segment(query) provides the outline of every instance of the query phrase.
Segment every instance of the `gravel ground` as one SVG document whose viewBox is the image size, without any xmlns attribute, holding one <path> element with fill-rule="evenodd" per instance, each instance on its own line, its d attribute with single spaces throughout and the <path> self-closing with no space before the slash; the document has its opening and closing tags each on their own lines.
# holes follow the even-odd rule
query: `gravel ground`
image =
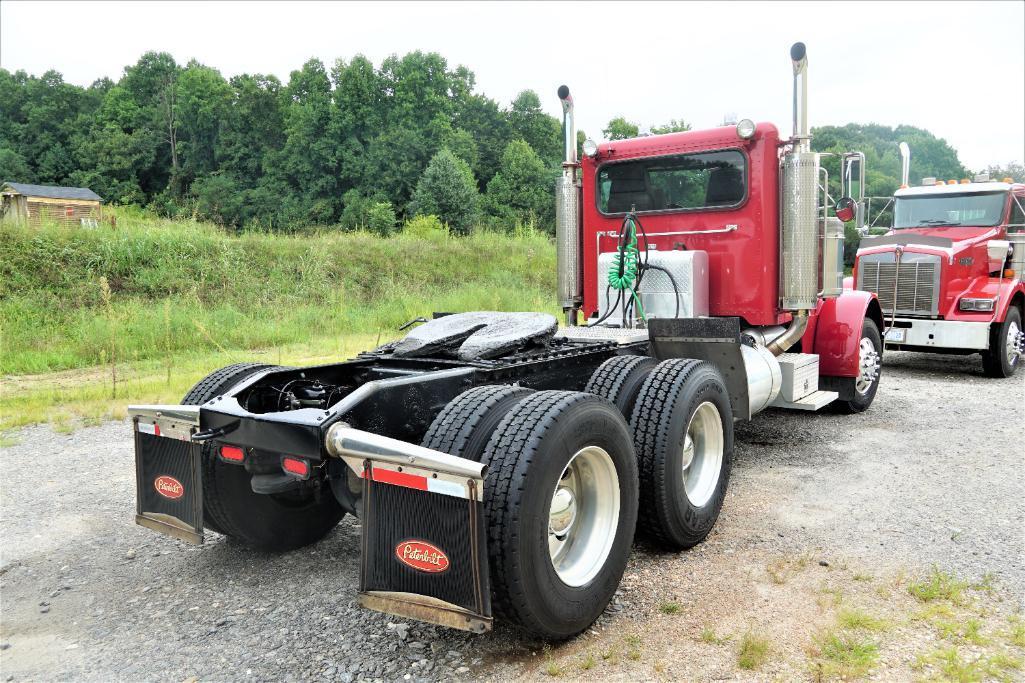
<svg viewBox="0 0 1025 683">
<path fill-rule="evenodd" d="M 279 556 L 257 554 L 208 532 L 206 546 L 195 548 L 135 526 L 133 455 L 128 423 L 111 423 L 63 435 L 40 425 L 13 434 L 19 442 L 2 450 L 3 478 L 0 493 L 0 669 L 4 680 L 235 680 L 508 678 L 539 675 L 544 657 L 539 645 L 501 626 L 491 636 L 475 637 L 367 612 L 355 605 L 359 526 L 350 518 L 314 547 Z M 801 629 L 802 600 L 783 592 L 773 597 L 765 586 L 727 578 L 764 569 L 767 558 L 810 554 L 830 566 L 870 567 L 874 575 L 924 571 L 934 564 L 968 578 L 995 577 L 1005 611 L 1025 606 L 1025 516 L 1022 499 L 1025 377 L 996 381 L 981 376 L 978 359 L 892 352 L 875 405 L 866 414 L 850 416 L 771 411 L 738 428 L 734 474 L 722 517 L 708 542 L 685 554 L 665 554 L 639 543 L 617 599 L 592 631 L 566 647 L 568 653 L 608 641 L 609 636 L 632 628 L 658 642 L 670 637 L 673 659 L 696 659 L 700 645 L 680 646 L 684 633 L 694 633 L 714 609 L 724 610 L 738 623 L 759 613 L 779 628 Z M 713 669 L 624 670 L 627 677 L 730 678 L 739 673 L 719 661 Z M 668 596 L 684 605 L 682 615 L 668 628 L 655 607 Z"/>
</svg>

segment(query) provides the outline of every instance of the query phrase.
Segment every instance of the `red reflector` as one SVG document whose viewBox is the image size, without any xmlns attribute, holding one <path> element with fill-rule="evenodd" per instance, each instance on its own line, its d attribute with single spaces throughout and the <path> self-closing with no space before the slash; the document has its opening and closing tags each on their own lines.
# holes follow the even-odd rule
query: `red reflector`
<svg viewBox="0 0 1025 683">
<path fill-rule="evenodd" d="M 308 463 L 306 460 L 289 457 L 284 457 L 282 460 L 282 466 L 285 472 L 304 478 L 308 477 L 310 472 Z"/>
<path fill-rule="evenodd" d="M 235 446 L 222 446 L 220 450 L 221 457 L 225 460 L 233 462 L 244 462 L 245 456 L 243 449 Z"/>
<path fill-rule="evenodd" d="M 426 491 L 428 489 L 426 477 L 380 468 L 373 468 L 373 481 L 395 485 L 403 487 Z"/>
</svg>

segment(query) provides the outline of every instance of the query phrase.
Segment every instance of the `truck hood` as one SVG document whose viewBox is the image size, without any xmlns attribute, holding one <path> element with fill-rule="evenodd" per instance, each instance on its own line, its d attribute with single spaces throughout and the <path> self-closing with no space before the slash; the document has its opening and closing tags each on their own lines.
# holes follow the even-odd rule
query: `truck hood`
<svg viewBox="0 0 1025 683">
<path fill-rule="evenodd" d="M 910 251 L 930 253 L 940 253 L 952 258 L 957 254 L 996 237 L 999 233 L 999 227 L 961 226 L 940 227 L 892 230 L 883 236 L 861 239 L 858 255 L 893 250 L 899 245 Z"/>
</svg>

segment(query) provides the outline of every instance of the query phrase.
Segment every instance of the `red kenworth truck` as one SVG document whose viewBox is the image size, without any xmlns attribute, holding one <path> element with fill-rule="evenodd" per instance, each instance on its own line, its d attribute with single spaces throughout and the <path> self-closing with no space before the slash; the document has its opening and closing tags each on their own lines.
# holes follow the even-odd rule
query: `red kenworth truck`
<svg viewBox="0 0 1025 683">
<path fill-rule="evenodd" d="M 672 551 L 693 547 L 708 536 L 724 503 L 732 464 L 735 421 L 748 420 L 768 407 L 813 411 L 831 404 L 849 413 L 868 409 L 879 385 L 883 314 L 874 293 L 842 289 L 843 220 L 857 216 L 857 201 L 843 198 L 831 216 L 819 154 L 810 150 L 804 44 L 791 48 L 794 83 L 794 135 L 783 139 L 774 125 L 751 123 L 586 146 L 578 161 L 573 105 L 568 88 L 558 89 L 564 112 L 565 158 L 556 191 L 557 283 L 566 326 L 546 312 L 440 314 L 396 341 L 342 362 L 300 369 L 241 363 L 210 373 L 177 405 L 131 407 L 135 429 L 139 524 L 199 544 L 208 528 L 263 550 L 287 550 L 319 541 L 348 513 L 361 519 L 360 604 L 372 609 L 475 632 L 490 630 L 495 615 L 547 639 L 578 635 L 600 616 L 620 584 L 636 529 Z M 862 177 L 865 158 L 857 152 L 843 154 L 844 178 Z M 321 571 L 337 571 L 325 558 Z"/>
<path fill-rule="evenodd" d="M 888 349 L 958 354 L 981 353 L 986 375 L 1007 378 L 1015 373 L 1025 353 L 1025 335 L 1022 323 L 1025 312 L 1025 210 L 1025 184 L 1015 183 L 1008 178 L 995 182 L 981 175 L 975 181 L 924 179 L 921 186 L 900 188 L 894 195 L 893 228 L 886 235 L 861 240 L 851 284 L 858 290 L 876 293 L 886 318 L 885 341 Z"/>
</svg>

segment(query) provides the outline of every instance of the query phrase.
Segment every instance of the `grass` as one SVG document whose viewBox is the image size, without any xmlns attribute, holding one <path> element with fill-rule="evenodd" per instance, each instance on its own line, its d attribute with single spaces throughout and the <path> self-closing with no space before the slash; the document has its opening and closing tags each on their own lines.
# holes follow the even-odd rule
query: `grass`
<svg viewBox="0 0 1025 683">
<path fill-rule="evenodd" d="M 963 593 L 968 587 L 968 582 L 961 580 L 949 573 L 941 570 L 934 566 L 931 571 L 925 578 L 909 583 L 907 591 L 920 602 L 930 602 L 938 600 L 946 600 L 956 604 L 961 604 L 964 599 Z"/>
<path fill-rule="evenodd" d="M 840 610 L 837 616 L 837 623 L 843 629 L 879 632 L 889 629 L 889 622 L 882 618 L 876 617 L 862 610 L 855 608 L 848 607 Z"/>
<path fill-rule="evenodd" d="M 770 641 L 765 637 L 749 631 L 742 636 L 740 642 L 737 657 L 738 666 L 742 669 L 747 670 L 754 670 L 760 667 L 767 661 L 770 650 Z"/>
<path fill-rule="evenodd" d="M 628 659 L 635 661 L 639 660 L 641 657 L 641 653 L 640 648 L 642 641 L 640 637 L 634 634 L 625 636 L 624 641 L 627 646 L 627 650 L 626 655 Z"/>
<path fill-rule="evenodd" d="M 1008 634 L 1008 640 L 1011 644 L 1021 648 L 1025 648 L 1025 621 L 1020 616 L 1014 615 L 1009 618 L 1010 624 L 1010 628 Z"/>
<path fill-rule="evenodd" d="M 987 680 L 1012 681 L 1014 673 L 1022 671 L 1023 660 L 1003 652 L 966 658 L 954 645 L 937 649 L 925 655 L 919 655 L 911 667 L 920 671 L 929 668 L 937 670 L 941 675 L 943 680 L 959 683 L 974 683 Z"/>
<path fill-rule="evenodd" d="M 593 668 L 596 664 L 596 660 L 592 652 L 588 652 L 586 656 L 580 662 L 579 666 L 582 671 L 587 671 Z"/>
<path fill-rule="evenodd" d="M 543 649 L 543 654 L 545 661 L 545 665 L 544 669 L 546 674 L 552 677 L 558 677 L 564 674 L 565 670 L 563 668 L 555 659 L 550 646 L 546 644 Z"/>
<path fill-rule="evenodd" d="M 300 235 L 253 233 L 229 234 L 209 224 L 155 219 L 138 213 L 119 215 L 117 229 L 82 230 L 53 226 L 35 228 L 0 222 L 0 419 L 0 431 L 48 418 L 56 405 L 71 404 L 73 416 L 117 417 L 117 406 L 160 396 L 174 400 L 205 372 L 230 362 L 251 359 L 255 349 L 266 362 L 298 362 L 307 357 L 343 358 L 396 335 L 397 326 L 433 311 L 492 310 L 556 310 L 554 249 L 548 236 L 531 230 L 508 235 L 484 232 L 463 238 L 424 238 L 400 234 L 388 238 L 326 230 Z M 89 375 L 54 387 L 31 375 L 90 368 Z"/>
<path fill-rule="evenodd" d="M 837 678 L 847 679 L 864 677 L 876 664 L 879 658 L 879 648 L 876 644 L 862 635 L 856 633 L 833 631 L 827 631 L 817 639 L 818 656 L 812 664 L 817 678 L 822 680 Z"/>
<path fill-rule="evenodd" d="M 679 613 L 682 609 L 681 605 L 674 601 L 665 601 L 660 604 L 659 607 L 660 612 L 667 615 L 674 615 Z"/>
<path fill-rule="evenodd" d="M 731 639 L 731 636 L 720 636 L 710 627 L 704 627 L 699 635 L 699 639 L 702 643 L 717 645 L 723 645 Z"/>
</svg>

